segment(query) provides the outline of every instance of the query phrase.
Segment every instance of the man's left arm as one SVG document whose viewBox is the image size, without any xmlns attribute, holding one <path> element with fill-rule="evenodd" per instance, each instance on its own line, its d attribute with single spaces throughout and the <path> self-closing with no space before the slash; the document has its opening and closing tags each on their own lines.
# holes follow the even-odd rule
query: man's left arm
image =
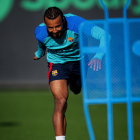
<svg viewBox="0 0 140 140">
<path fill-rule="evenodd" d="M 106 45 L 106 34 L 105 30 L 104 30 L 101 28 L 97 26 L 95 26 L 91 29 L 91 33 L 92 37 L 93 37 L 98 40 L 100 40 L 99 48 L 100 47 L 105 47 Z M 97 72 L 100 68 L 101 70 L 101 61 L 104 55 L 104 53 L 96 53 L 95 55 L 90 61 L 88 65 L 89 65 L 91 69 L 92 67 L 94 71 L 96 70 Z M 112 38 L 110 36 L 107 32 L 108 37 L 109 35 L 109 40 Z"/>
<path fill-rule="evenodd" d="M 95 39 L 100 40 L 99 48 L 100 47 L 105 47 L 106 45 L 106 32 L 101 28 L 90 22 L 87 22 L 88 20 L 85 19 L 79 16 L 74 15 L 72 16 L 71 16 L 67 18 L 68 24 L 68 28 L 72 30 L 76 33 L 78 33 L 78 31 L 80 24 L 84 23 L 82 22 L 86 22 L 89 24 L 87 24 L 86 28 L 83 28 L 83 32 L 88 35 L 95 38 Z M 101 69 L 101 62 L 102 58 L 104 55 L 104 53 L 96 53 L 94 57 L 91 60 L 88 65 L 91 67 L 89 68 L 94 68 L 92 69 L 98 71 L 98 69 Z M 109 35 L 109 39 L 111 38 L 109 34 L 107 35 Z"/>
</svg>

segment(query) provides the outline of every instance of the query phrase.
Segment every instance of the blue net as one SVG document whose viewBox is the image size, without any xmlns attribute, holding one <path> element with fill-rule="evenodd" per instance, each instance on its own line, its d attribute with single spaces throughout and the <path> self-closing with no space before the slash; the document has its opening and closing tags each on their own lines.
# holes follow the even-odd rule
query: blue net
<svg viewBox="0 0 140 140">
<path fill-rule="evenodd" d="M 79 39 L 81 56 L 81 71 L 82 75 L 83 97 L 84 109 L 88 128 L 91 140 L 94 140 L 94 134 L 92 128 L 92 124 L 90 120 L 90 117 L 88 109 L 88 104 L 107 104 L 108 118 L 108 136 L 109 140 L 113 140 L 113 122 L 112 109 L 113 111 L 112 104 L 115 103 L 127 103 L 128 132 L 128 136 L 129 140 L 133 140 L 133 132 L 132 109 L 132 102 L 140 102 L 140 19 L 124 19 L 119 18 L 117 19 L 99 20 L 90 21 L 83 23 L 80 29 Z M 106 41 L 106 45 L 99 47 L 100 41 L 87 34 L 86 30 L 88 30 L 89 25 L 94 24 L 99 27 L 105 30 Z M 91 60 L 98 54 L 101 54 L 104 53 L 104 55 L 101 61 L 101 69 L 97 71 L 92 68 L 88 65 Z M 108 33 L 111 37 L 111 40 L 109 40 Z"/>
<path fill-rule="evenodd" d="M 140 28 L 140 22 L 136 21 L 130 20 L 127 21 L 128 31 L 128 39 L 127 36 L 125 37 L 124 31 L 124 27 L 125 25 L 124 23 L 121 19 L 116 22 L 111 20 L 112 21 L 108 21 L 109 33 L 111 37 L 109 48 L 110 52 L 110 59 L 111 71 L 110 75 L 111 75 L 112 98 L 127 98 L 126 83 L 126 79 L 125 50 L 125 39 L 126 37 L 128 42 L 128 47 L 130 51 L 129 53 L 130 55 L 130 62 L 129 62 L 131 67 L 129 68 L 131 71 L 131 83 L 132 97 L 140 97 L 140 55 L 135 54 L 134 50 L 133 52 L 133 47 L 134 43 L 140 40 Z M 93 57 L 102 50 L 102 47 L 99 48 L 99 45 L 100 41 L 86 34 L 86 28 L 88 28 L 89 21 L 83 25 L 80 32 L 81 32 L 80 42 L 81 46 L 82 64 L 83 65 L 82 70 L 84 74 L 84 82 L 86 89 L 86 94 L 87 99 L 98 99 L 107 98 L 106 79 L 106 64 L 107 66 L 106 57 L 106 52 L 104 52 L 104 55 L 101 61 L 101 70 L 95 71 L 87 65 Z M 104 21 L 91 21 L 90 25 L 91 24 L 95 24 L 105 30 L 105 25 Z M 96 48 L 98 47 L 99 49 Z"/>
<path fill-rule="evenodd" d="M 123 18 L 118 18 L 108 19 L 108 12 L 107 8 L 103 2 L 103 0 L 100 1 L 104 9 L 105 15 L 105 20 L 96 20 L 84 22 L 79 29 L 79 39 L 81 58 L 81 71 L 83 91 L 83 101 L 85 116 L 87 124 L 90 137 L 91 140 L 95 140 L 95 138 L 93 130 L 89 112 L 88 105 L 95 104 L 107 104 L 107 111 L 108 133 L 108 140 L 114 140 L 113 131 L 113 103 L 127 103 L 127 113 L 128 139 L 133 140 L 133 122 L 132 103 L 136 102 L 140 102 L 140 18 L 134 19 L 127 19 L 127 8 L 131 0 L 127 0 L 126 4 L 123 10 Z M 91 24 L 95 25 L 101 28 L 105 31 L 105 45 L 101 47 L 100 40 L 97 40 L 89 34 L 88 28 Z M 101 62 L 101 69 L 97 71 L 88 65 L 90 61 L 94 58 L 99 58 L 96 56 L 103 55 L 102 60 L 100 56 Z M 111 36 L 111 40 L 109 39 L 109 35 Z"/>
</svg>

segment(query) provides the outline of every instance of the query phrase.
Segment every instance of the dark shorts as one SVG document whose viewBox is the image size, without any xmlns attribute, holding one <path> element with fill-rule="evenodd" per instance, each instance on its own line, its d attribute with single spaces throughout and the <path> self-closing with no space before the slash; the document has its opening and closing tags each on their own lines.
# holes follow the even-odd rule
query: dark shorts
<svg viewBox="0 0 140 140">
<path fill-rule="evenodd" d="M 56 80 L 65 79 L 69 81 L 67 82 L 71 82 L 78 85 L 81 85 L 81 81 L 80 66 L 80 61 L 72 61 L 74 62 L 69 62 L 62 64 L 58 64 L 48 63 L 48 69 L 49 67 L 48 73 L 48 77 L 49 83 L 52 81 Z"/>
</svg>

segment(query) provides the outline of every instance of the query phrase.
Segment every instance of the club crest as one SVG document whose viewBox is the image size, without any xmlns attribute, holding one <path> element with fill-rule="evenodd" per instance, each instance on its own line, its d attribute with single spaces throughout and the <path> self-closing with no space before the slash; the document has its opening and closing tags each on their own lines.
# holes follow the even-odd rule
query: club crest
<svg viewBox="0 0 140 140">
<path fill-rule="evenodd" d="M 69 42 L 73 42 L 75 40 L 71 37 L 69 37 L 68 40 Z"/>
<path fill-rule="evenodd" d="M 52 71 L 52 76 L 56 76 L 58 74 L 57 70 L 53 70 L 55 71 Z"/>
</svg>

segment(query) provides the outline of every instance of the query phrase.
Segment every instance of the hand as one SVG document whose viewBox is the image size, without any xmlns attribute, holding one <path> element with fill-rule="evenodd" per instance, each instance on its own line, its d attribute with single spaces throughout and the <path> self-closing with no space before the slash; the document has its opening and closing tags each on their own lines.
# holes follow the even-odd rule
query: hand
<svg viewBox="0 0 140 140">
<path fill-rule="evenodd" d="M 94 59 L 93 59 L 88 63 L 88 67 L 89 65 L 91 69 L 92 67 L 95 72 L 95 70 L 98 71 L 98 69 L 101 69 L 101 60 L 96 58 Z M 94 65 L 94 66 L 93 67 L 93 65 Z"/>
<path fill-rule="evenodd" d="M 33 59 L 34 60 L 38 60 L 40 59 L 36 57 L 36 54 Z"/>
</svg>

